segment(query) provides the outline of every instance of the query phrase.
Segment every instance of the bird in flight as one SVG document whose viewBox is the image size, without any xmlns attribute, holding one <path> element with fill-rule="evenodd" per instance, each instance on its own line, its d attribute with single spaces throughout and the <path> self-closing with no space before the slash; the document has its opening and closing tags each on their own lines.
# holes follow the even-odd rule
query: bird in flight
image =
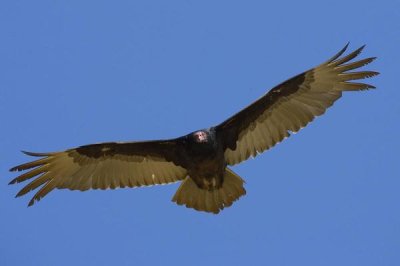
<svg viewBox="0 0 400 266">
<path fill-rule="evenodd" d="M 65 189 L 76 190 L 129 188 L 178 182 L 182 182 L 171 201 L 199 211 L 218 213 L 246 194 L 243 179 L 228 167 L 242 162 L 267 150 L 307 125 L 317 116 L 324 114 L 327 109 L 347 91 L 359 91 L 376 88 L 372 85 L 353 81 L 371 77 L 380 73 L 373 71 L 352 71 L 373 62 L 375 57 L 351 61 L 363 51 L 364 46 L 344 56 L 348 45 L 327 61 L 278 85 L 253 103 L 218 125 L 209 128 L 196 131 L 174 139 L 130 142 L 114 142 L 86 145 L 59 152 L 38 153 L 23 152 L 38 159 L 13 167 L 10 171 L 27 171 L 12 180 L 10 184 L 20 183 L 31 179 L 32 181 L 20 190 L 16 196 L 21 196 L 40 187 L 28 204 L 29 207 L 55 189 Z"/>
</svg>

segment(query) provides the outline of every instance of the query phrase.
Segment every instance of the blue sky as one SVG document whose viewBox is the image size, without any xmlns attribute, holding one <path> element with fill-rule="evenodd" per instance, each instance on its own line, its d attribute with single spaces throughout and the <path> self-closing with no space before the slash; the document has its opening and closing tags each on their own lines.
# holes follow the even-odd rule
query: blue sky
<svg viewBox="0 0 400 266">
<path fill-rule="evenodd" d="M 73 1 L 21 1 L 3 1 L 0 10 L 0 120 L 2 124 L 0 172 L 0 265 L 205 265 L 393 265 L 400 265 L 400 232 L 399 105 L 400 90 L 396 84 L 399 75 L 400 5 L 397 1 L 236 1 Z M 267 152 L 234 168 L 246 181 L 247 195 L 217 216 L 193 211 L 170 203 L 178 184 L 147 188 L 88 192 L 54 191 L 34 207 L 26 208 L 30 195 L 14 199 L 21 185 L 7 186 L 15 174 L 7 172 L 10 167 L 28 160 L 19 150 L 54 151 L 96 142 L 170 138 L 219 123 L 252 102 L 278 83 L 328 59 L 349 41 L 351 50 L 367 43 L 363 57 L 377 56 L 378 60 L 367 69 L 379 71 L 381 75 L 368 81 L 378 90 L 344 95 L 328 112 L 299 133 Z"/>
</svg>

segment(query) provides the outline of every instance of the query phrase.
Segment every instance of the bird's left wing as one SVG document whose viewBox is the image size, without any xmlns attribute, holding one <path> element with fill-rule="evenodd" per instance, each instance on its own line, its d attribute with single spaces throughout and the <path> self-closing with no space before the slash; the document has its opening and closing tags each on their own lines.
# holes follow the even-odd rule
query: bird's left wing
<svg viewBox="0 0 400 266">
<path fill-rule="evenodd" d="M 353 62 L 348 62 L 353 59 L 362 51 L 363 47 L 341 58 L 347 47 L 347 44 L 342 50 L 326 62 L 312 69 L 294 77 L 277 86 L 255 102 L 220 124 L 216 128 L 223 141 L 225 158 L 228 164 L 233 165 L 245 160 L 272 147 L 290 135 L 291 132 L 296 132 L 303 128 L 317 116 L 321 115 L 341 96 L 343 91 L 358 91 L 375 87 L 367 84 L 349 81 L 367 78 L 378 74 L 378 72 L 366 71 L 348 72 L 372 62 L 375 58 L 368 58 Z"/>
<path fill-rule="evenodd" d="M 179 139 L 171 140 L 118 143 L 105 143 L 88 145 L 60 152 L 48 153 L 38 153 L 24 152 L 28 155 L 42 158 L 12 168 L 10 171 L 30 170 L 14 179 L 9 184 L 22 182 L 34 178 L 32 182 L 25 186 L 16 196 L 21 196 L 41 186 L 29 203 L 29 207 L 56 188 L 60 189 L 67 188 L 71 190 L 106 189 L 114 189 L 120 187 L 135 187 L 171 183 L 184 179 L 186 175 L 185 163 L 182 154 L 182 146 Z"/>
</svg>

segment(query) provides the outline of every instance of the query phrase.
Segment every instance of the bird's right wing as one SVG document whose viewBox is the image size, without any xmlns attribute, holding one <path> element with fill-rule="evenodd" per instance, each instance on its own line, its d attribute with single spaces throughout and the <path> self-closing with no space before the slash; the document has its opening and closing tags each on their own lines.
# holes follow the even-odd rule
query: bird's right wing
<svg viewBox="0 0 400 266">
<path fill-rule="evenodd" d="M 181 144 L 178 139 L 173 140 L 118 143 L 105 143 L 88 145 L 60 152 L 48 153 L 38 153 L 24 152 L 28 155 L 42 158 L 12 168 L 10 171 L 30 170 L 14 179 L 9 184 L 22 182 L 34 178 L 32 182 L 25 186 L 16 196 L 21 196 L 41 186 L 29 203 L 29 207 L 56 188 L 60 189 L 67 188 L 71 190 L 106 189 L 114 189 L 120 187 L 136 187 L 176 182 L 185 178 L 187 174 Z"/>
<path fill-rule="evenodd" d="M 291 132 L 296 132 L 303 128 L 317 116 L 321 115 L 341 96 L 343 91 L 356 91 L 375 88 L 371 85 L 350 81 L 367 78 L 378 74 L 378 72 L 370 71 L 364 71 L 348 72 L 372 62 L 375 58 L 368 58 L 353 62 L 348 62 L 353 59 L 362 51 L 362 47 L 341 58 L 348 45 L 326 62 L 316 67 L 294 77 L 277 86 L 255 102 L 220 124 L 216 128 L 223 141 L 225 157 L 228 164 L 233 165 L 245 160 L 272 147 L 290 135 Z"/>
</svg>

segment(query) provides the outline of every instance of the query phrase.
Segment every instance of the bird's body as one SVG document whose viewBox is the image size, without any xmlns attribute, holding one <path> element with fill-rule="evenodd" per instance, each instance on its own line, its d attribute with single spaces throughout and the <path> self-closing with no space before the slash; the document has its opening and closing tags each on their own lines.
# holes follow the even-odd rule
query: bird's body
<svg viewBox="0 0 400 266">
<path fill-rule="evenodd" d="M 298 75 L 280 84 L 256 101 L 220 124 L 210 128 L 196 131 L 184 136 L 173 139 L 138 142 L 113 142 L 87 145 L 61 152 L 47 153 L 25 153 L 40 159 L 14 167 L 11 171 L 30 170 L 14 179 L 9 183 L 18 183 L 34 178 L 32 182 L 23 188 L 16 196 L 21 196 L 36 188 L 41 187 L 29 203 L 30 206 L 56 188 L 76 190 L 100 189 L 148 186 L 183 181 L 172 200 L 178 204 L 202 211 L 217 213 L 225 207 L 229 206 L 246 192 L 243 186 L 244 180 L 227 167 L 246 160 L 272 147 L 305 126 L 317 116 L 321 115 L 338 99 L 342 96 L 342 92 L 364 90 L 375 87 L 371 85 L 349 81 L 371 77 L 379 73 L 371 71 L 348 72 L 372 62 L 375 58 L 368 58 L 353 62 L 348 62 L 359 54 L 363 47 L 343 57 L 341 57 L 347 46 L 336 55 L 324 63 Z"/>
<path fill-rule="evenodd" d="M 207 190 L 212 190 L 216 188 L 220 188 L 222 186 L 223 178 L 223 174 L 227 165 L 224 158 L 223 148 L 220 140 L 219 140 L 214 127 L 193 132 L 183 137 L 186 146 L 184 150 L 187 152 L 185 158 L 191 158 L 191 160 L 187 162 L 187 166 L 188 174 L 200 188 Z"/>
</svg>

